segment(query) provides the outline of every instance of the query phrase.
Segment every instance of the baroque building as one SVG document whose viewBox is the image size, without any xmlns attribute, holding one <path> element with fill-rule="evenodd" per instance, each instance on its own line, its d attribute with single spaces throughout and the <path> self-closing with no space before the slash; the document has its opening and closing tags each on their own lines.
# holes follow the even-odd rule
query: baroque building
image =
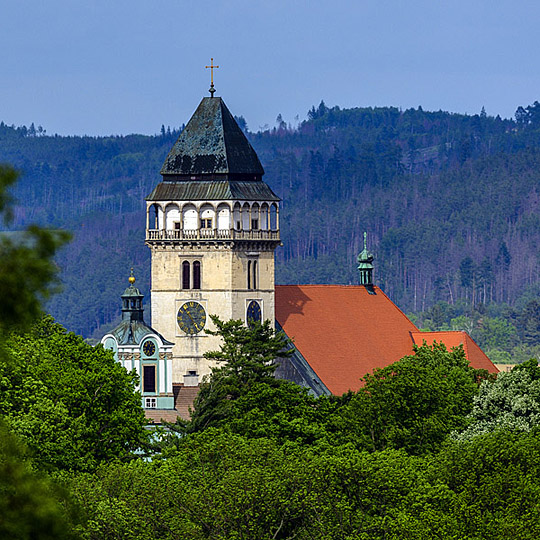
<svg viewBox="0 0 540 540">
<path fill-rule="evenodd" d="M 166 340 L 161 334 L 145 323 L 143 313 L 143 296 L 135 285 L 135 279 L 132 269 L 128 287 L 122 295 L 122 320 L 116 328 L 104 336 L 101 341 L 104 347 L 112 350 L 117 361 L 129 371 L 134 369 L 138 374 L 141 380 L 140 391 L 142 395 L 142 404 L 144 408 L 174 409 L 172 362 L 172 343 Z"/>
</svg>

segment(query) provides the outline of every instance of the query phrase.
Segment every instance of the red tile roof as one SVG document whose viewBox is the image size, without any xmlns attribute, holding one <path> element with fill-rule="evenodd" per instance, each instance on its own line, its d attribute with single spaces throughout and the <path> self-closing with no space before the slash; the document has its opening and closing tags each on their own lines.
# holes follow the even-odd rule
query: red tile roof
<svg viewBox="0 0 540 540">
<path fill-rule="evenodd" d="M 485 369 L 492 373 L 498 372 L 497 368 L 469 335 L 463 331 L 441 331 L 437 332 L 412 332 L 412 338 L 415 344 L 422 345 L 424 341 L 431 346 L 435 341 L 444 343 L 449 350 L 463 344 L 466 356 L 472 366 L 476 369 Z"/>
<path fill-rule="evenodd" d="M 275 299 L 276 319 L 299 351 L 329 390 L 334 394 L 341 394 L 349 390 L 357 390 L 360 386 L 359 379 L 377 367 L 383 367 L 411 353 L 411 332 L 418 332 L 417 328 L 377 286 L 373 288 L 375 294 L 370 294 L 365 286 L 315 285 L 276 285 Z"/>
<path fill-rule="evenodd" d="M 319 285 L 278 285 L 275 289 L 275 301 L 276 319 L 286 333 L 294 342 L 296 348 L 331 392 L 338 395 L 350 390 L 359 390 L 361 378 L 378 367 L 384 367 L 412 353 L 413 335 L 424 336 L 396 305 L 377 287 L 373 287 L 374 295 L 363 286 Z M 474 342 L 466 335 L 459 338 L 465 342 L 467 356 L 474 368 L 484 368 L 496 373 L 496 368 Z M 450 348 L 459 344 L 453 333 L 425 333 L 432 340 L 442 341 Z"/>
<path fill-rule="evenodd" d="M 145 415 L 150 424 L 160 424 L 164 421 L 172 423 L 176 422 L 179 415 L 178 411 L 174 410 L 162 409 L 145 409 Z"/>
<path fill-rule="evenodd" d="M 186 386 L 182 383 L 173 383 L 173 390 L 175 398 L 175 408 L 182 419 L 186 420 L 190 420 L 190 410 L 192 410 L 194 406 L 194 401 L 199 391 L 199 386 Z"/>
</svg>

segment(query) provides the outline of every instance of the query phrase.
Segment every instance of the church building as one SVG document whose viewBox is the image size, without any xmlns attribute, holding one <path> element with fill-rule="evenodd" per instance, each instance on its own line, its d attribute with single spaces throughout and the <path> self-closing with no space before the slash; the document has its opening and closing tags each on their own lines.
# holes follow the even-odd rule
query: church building
<svg viewBox="0 0 540 540">
<path fill-rule="evenodd" d="M 214 329 L 210 314 L 225 320 L 271 320 L 294 341 L 295 353 L 290 359 L 281 359 L 276 375 L 305 385 L 316 395 L 341 393 L 360 388 L 360 378 L 377 367 L 383 367 L 413 352 L 413 345 L 441 341 L 451 347 L 463 344 L 473 367 L 498 371 L 467 334 L 460 332 L 422 333 L 373 282 L 373 258 L 364 240 L 364 249 L 359 256 L 359 286 L 319 285 L 274 285 L 274 251 L 280 244 L 279 217 L 279 199 L 262 179 L 264 170 L 254 150 L 222 99 L 215 96 L 211 85 L 211 96 L 203 99 L 169 153 L 161 170 L 161 180 L 146 200 L 146 244 L 151 251 L 151 327 L 143 323 L 142 296 L 132 281 L 122 297 L 123 320 L 118 327 L 102 339 L 103 346 L 113 349 L 118 359 L 127 369 L 136 369 L 140 376 L 143 401 L 149 419 L 174 421 L 179 416 L 186 418 L 202 377 L 210 373 L 211 363 L 203 357 L 205 352 L 219 349 L 221 338 L 204 333 L 206 329 Z"/>
</svg>

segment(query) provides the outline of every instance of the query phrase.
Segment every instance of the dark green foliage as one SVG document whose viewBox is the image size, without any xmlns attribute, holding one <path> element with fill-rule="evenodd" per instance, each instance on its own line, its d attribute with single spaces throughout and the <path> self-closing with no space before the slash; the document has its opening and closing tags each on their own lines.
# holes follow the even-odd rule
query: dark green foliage
<svg viewBox="0 0 540 540">
<path fill-rule="evenodd" d="M 211 318 L 217 330 L 204 330 L 208 334 L 222 337 L 223 343 L 219 351 L 213 351 L 205 353 L 205 358 L 225 364 L 213 370 L 212 374 L 231 381 L 235 386 L 234 398 L 242 390 L 249 389 L 252 384 L 260 382 L 274 380 L 273 375 L 276 368 L 273 362 L 281 353 L 286 356 L 290 356 L 290 352 L 284 350 L 290 341 L 281 333 L 275 333 L 272 323 L 267 320 L 262 323 L 254 322 L 249 326 L 245 326 L 243 322 L 239 320 L 222 321 L 216 316 L 212 314 Z"/>
<path fill-rule="evenodd" d="M 326 538 L 339 540 L 350 538 L 421 538 L 430 530 L 443 531 L 447 528 L 436 521 L 453 523 L 452 517 L 445 517 L 443 506 L 453 496 L 442 486 L 431 486 L 422 469 L 422 462 L 393 450 L 374 455 L 348 448 L 339 448 L 316 455 L 308 449 L 286 449 L 266 439 L 250 440 L 211 429 L 183 441 L 176 455 L 159 464 L 144 463 L 103 468 L 97 477 L 78 477 L 73 486 L 75 497 L 84 502 L 90 518 L 84 528 L 83 538 L 100 539 L 123 537 L 139 538 L 236 539 L 254 539 Z"/>
<path fill-rule="evenodd" d="M 302 520 L 307 510 L 300 502 L 304 494 L 297 479 L 298 473 L 296 459 L 289 460 L 287 454 L 274 443 L 268 440 L 250 441 L 237 436 L 227 435 L 210 428 L 205 433 L 185 439 L 178 453 L 164 462 L 152 463 L 137 462 L 126 466 L 114 466 L 101 469 L 97 476 L 81 476 L 75 479 L 72 489 L 76 497 L 84 502 L 89 519 L 82 529 L 82 539 L 130 538 L 241 539 L 288 538 Z"/>
<path fill-rule="evenodd" d="M 416 346 L 414 355 L 405 357 L 399 361 L 365 376 L 363 387 L 351 398 L 350 402 L 341 412 L 344 424 L 341 428 L 341 437 L 371 451 L 382 450 L 386 448 L 401 448 L 412 454 L 424 454 L 434 452 L 452 431 L 464 428 L 467 422 L 466 415 L 471 411 L 473 398 L 477 392 L 477 375 L 469 365 L 462 348 L 448 352 L 443 344 Z"/>
<path fill-rule="evenodd" d="M 540 345 L 540 302 L 533 300 L 526 305 L 519 319 L 521 334 L 521 336 L 524 342 L 529 345 Z"/>
<path fill-rule="evenodd" d="M 67 332 L 50 317 L 46 317 L 33 327 L 31 331 L 22 335 L 12 334 L 7 341 L 6 348 L 10 355 L 9 362 L 0 362 L 0 413 L 14 432 L 24 440 L 40 468 L 51 469 L 93 470 L 101 462 L 117 459 L 124 460 L 132 457 L 134 451 L 141 447 L 146 439 L 145 420 L 139 396 L 133 391 L 138 379 L 135 373 L 129 373 L 115 361 L 111 352 L 103 349 L 101 345 L 94 348 L 85 343 L 81 337 Z"/>
<path fill-rule="evenodd" d="M 540 534 L 540 441 L 537 434 L 521 435 L 503 430 L 490 435 L 476 438 L 469 442 L 456 443 L 448 446 L 432 460 L 441 480 L 455 495 L 456 505 L 453 509 L 457 519 L 456 538 L 536 539 Z"/>
<path fill-rule="evenodd" d="M 66 501 L 53 483 L 39 475 L 33 468 L 33 463 L 28 459 L 25 448 L 8 428 L 4 420 L 10 399 L 16 394 L 23 394 L 21 377 L 17 376 L 10 380 L 9 373 L 16 371 L 16 364 L 10 356 L 5 341 L 8 329 L 25 329 L 41 312 L 40 300 L 48 296 L 57 276 L 57 269 L 51 261 L 55 251 L 68 237 L 64 234 L 53 234 L 32 226 L 25 234 L 0 238 L 0 538 L 19 540 L 39 540 L 72 538 L 69 513 L 66 507 Z M 17 178 L 17 173 L 10 167 L 0 165 L 0 212 L 7 223 L 11 221 L 13 200 L 8 191 Z M 40 389 L 29 384 L 26 398 L 32 398 Z"/>
<path fill-rule="evenodd" d="M 0 538 L 14 540 L 55 540 L 75 538 L 71 530 L 70 518 L 65 508 L 66 501 L 59 489 L 51 482 L 32 469 L 31 463 L 27 458 L 23 447 L 0 419 Z"/>
<path fill-rule="evenodd" d="M 370 453 L 345 446 L 313 451 L 308 447 L 286 447 L 266 439 L 250 439 L 210 429 L 205 432 L 184 438 L 176 455 L 160 462 L 142 462 L 104 467 L 95 475 L 74 477 L 71 485 L 75 498 L 85 505 L 87 522 L 80 528 L 82 539 L 102 540 L 121 538 L 202 539 L 333 539 L 418 539 L 445 538 L 536 539 L 540 532 L 540 470 L 540 446 L 536 435 L 518 436 L 505 433 L 479 438 L 470 443 L 453 443 L 435 455 L 419 458 L 394 450 Z"/>
<path fill-rule="evenodd" d="M 289 356 L 292 352 L 284 350 L 289 342 L 283 334 L 275 333 L 269 320 L 246 327 L 241 320 L 222 321 L 216 316 L 210 316 L 217 329 L 216 331 L 205 330 L 208 334 L 217 335 L 224 339 L 220 350 L 205 353 L 205 357 L 222 363 L 213 369 L 210 377 L 202 383 L 199 393 L 195 401 L 191 421 L 188 426 L 188 432 L 197 432 L 212 426 L 219 426 L 230 417 L 235 400 L 250 392 L 254 386 L 263 383 L 272 387 L 280 386 L 281 382 L 272 377 L 276 367 L 273 361 L 279 356 Z"/>
<path fill-rule="evenodd" d="M 338 400 L 325 397 L 316 398 L 309 394 L 307 390 L 287 381 L 278 381 L 278 384 L 258 383 L 237 398 L 232 404 L 227 419 L 221 426 L 230 432 L 244 435 L 250 438 L 267 438 L 275 440 L 283 444 L 287 442 L 303 445 L 319 443 L 324 444 L 333 441 L 332 424 L 333 414 L 339 407 Z"/>
<path fill-rule="evenodd" d="M 518 302 L 518 306 L 514 308 L 506 304 L 478 304 L 474 308 L 470 301 L 462 301 L 451 304 L 444 302 L 439 302 L 424 312 L 408 315 L 419 328 L 430 331 L 445 330 L 453 330 L 466 331 L 486 353 L 493 362 L 504 364 L 517 364 L 533 358 L 540 358 L 540 320 L 537 297 L 538 291 L 536 287 L 529 291 L 524 291 Z"/>
</svg>

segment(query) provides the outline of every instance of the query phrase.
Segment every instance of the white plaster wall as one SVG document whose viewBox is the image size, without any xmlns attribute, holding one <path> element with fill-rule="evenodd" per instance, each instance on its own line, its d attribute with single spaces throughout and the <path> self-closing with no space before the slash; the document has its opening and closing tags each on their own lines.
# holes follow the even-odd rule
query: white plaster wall
<svg viewBox="0 0 540 540">
<path fill-rule="evenodd" d="M 172 359 L 168 359 L 166 361 L 167 367 L 167 371 L 166 392 L 169 393 L 173 394 L 173 388 L 172 384 L 173 380 L 172 376 L 173 374 L 173 363 Z"/>
<path fill-rule="evenodd" d="M 199 228 L 198 215 L 197 211 L 194 207 L 186 206 L 183 210 L 183 230 L 195 230 Z"/>
<path fill-rule="evenodd" d="M 161 393 L 165 393 L 167 392 L 165 376 L 165 365 L 166 361 L 162 360 L 158 360 L 159 367 L 159 371 L 158 392 Z"/>
<path fill-rule="evenodd" d="M 221 230 L 228 230 L 230 227 L 230 211 L 228 207 L 221 207 L 218 211 L 218 215 L 217 228 Z"/>
<path fill-rule="evenodd" d="M 260 219 L 260 226 L 261 230 L 268 230 L 268 208 L 267 206 L 263 206 L 262 208 L 261 206 Z"/>
<path fill-rule="evenodd" d="M 245 205 L 242 208 L 242 229 L 246 231 L 250 230 L 251 229 L 250 218 L 249 206 Z"/>
<path fill-rule="evenodd" d="M 174 225 L 175 222 L 180 222 L 180 210 L 178 206 L 174 205 L 170 205 L 166 207 L 166 212 L 165 221 L 167 230 L 171 230 L 175 228 Z"/>
</svg>

